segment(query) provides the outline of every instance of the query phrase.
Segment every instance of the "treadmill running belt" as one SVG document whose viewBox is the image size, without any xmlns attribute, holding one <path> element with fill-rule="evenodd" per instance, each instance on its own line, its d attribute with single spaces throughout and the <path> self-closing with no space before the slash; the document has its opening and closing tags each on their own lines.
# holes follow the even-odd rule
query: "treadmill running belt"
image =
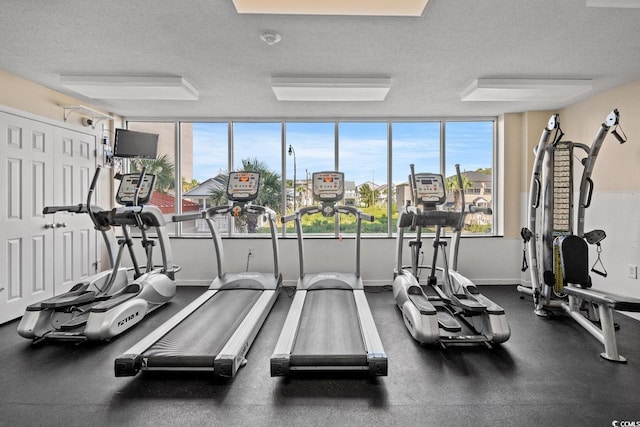
<svg viewBox="0 0 640 427">
<path fill-rule="evenodd" d="M 170 367 L 181 368 L 213 367 L 215 358 L 258 299 L 263 291 L 248 289 L 220 290 L 210 299 L 147 350 L 142 356 L 146 361 L 147 368 L 166 368 Z"/>
<path fill-rule="evenodd" d="M 323 289 L 314 291 L 307 291 L 298 331 L 291 355 L 291 363 L 297 365 L 336 366 L 367 365 L 367 356 L 361 332 L 353 291 L 338 289 Z"/>
</svg>

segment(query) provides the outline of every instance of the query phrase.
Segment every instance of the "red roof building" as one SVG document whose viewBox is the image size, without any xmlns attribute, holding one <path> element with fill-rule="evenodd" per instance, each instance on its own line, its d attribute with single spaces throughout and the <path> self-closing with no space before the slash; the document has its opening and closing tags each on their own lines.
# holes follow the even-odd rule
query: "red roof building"
<svg viewBox="0 0 640 427">
<path fill-rule="evenodd" d="M 158 192 L 154 192 L 148 204 L 157 206 L 163 214 L 171 214 L 175 212 L 175 196 L 168 194 Z M 197 203 L 189 200 L 183 199 L 182 202 L 182 211 L 183 213 L 196 211 L 200 211 L 200 205 Z"/>
</svg>

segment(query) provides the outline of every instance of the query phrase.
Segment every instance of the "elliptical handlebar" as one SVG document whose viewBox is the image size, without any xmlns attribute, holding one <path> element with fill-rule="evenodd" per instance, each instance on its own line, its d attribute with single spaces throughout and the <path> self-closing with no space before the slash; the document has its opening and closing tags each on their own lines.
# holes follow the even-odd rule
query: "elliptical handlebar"
<svg viewBox="0 0 640 427">
<path fill-rule="evenodd" d="M 87 197 L 86 204 L 86 208 L 89 215 L 96 229 L 101 229 L 100 225 L 97 221 L 93 207 L 91 203 L 95 189 L 97 185 L 98 180 L 102 167 L 103 166 L 98 165 L 95 171 L 94 176 L 90 185 Z"/>
<path fill-rule="evenodd" d="M 463 182 L 460 170 L 460 166 L 459 164 L 455 164 L 455 166 L 457 178 L 459 189 L 461 200 L 461 209 L 460 213 L 463 214 L 465 210 L 465 196 Z"/>
<path fill-rule="evenodd" d="M 490 207 L 481 207 L 473 205 L 469 207 L 469 213 L 481 213 L 489 215 L 493 214 L 492 213 L 492 208 Z"/>
<path fill-rule="evenodd" d="M 43 208 L 43 214 L 45 215 L 49 214 L 53 214 L 57 212 L 83 213 L 88 213 L 87 204 L 76 204 L 78 205 L 58 206 L 48 206 Z M 96 206 L 91 207 L 96 209 Z"/>
<path fill-rule="evenodd" d="M 133 206 L 139 206 L 139 195 L 146 173 L 147 167 L 143 165 L 141 172 L 140 171 L 138 182 L 136 186 L 133 198 Z"/>
<path fill-rule="evenodd" d="M 410 164 L 410 179 L 409 179 L 411 194 L 412 200 L 412 204 L 415 206 L 417 202 L 418 198 L 417 193 L 417 186 L 415 174 L 415 168 L 414 164 Z"/>
</svg>

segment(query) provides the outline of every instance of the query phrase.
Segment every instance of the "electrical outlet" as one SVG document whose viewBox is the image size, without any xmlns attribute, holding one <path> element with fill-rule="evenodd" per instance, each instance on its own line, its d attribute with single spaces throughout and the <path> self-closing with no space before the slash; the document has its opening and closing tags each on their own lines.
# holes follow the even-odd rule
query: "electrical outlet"
<svg viewBox="0 0 640 427">
<path fill-rule="evenodd" d="M 632 279 L 637 279 L 637 266 L 635 265 L 629 265 L 627 266 L 628 270 L 628 277 Z"/>
</svg>

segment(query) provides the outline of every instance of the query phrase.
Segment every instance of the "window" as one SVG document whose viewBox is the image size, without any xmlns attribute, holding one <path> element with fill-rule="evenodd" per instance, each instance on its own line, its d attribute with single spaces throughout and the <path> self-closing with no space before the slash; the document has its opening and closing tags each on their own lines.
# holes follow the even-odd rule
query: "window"
<svg viewBox="0 0 640 427">
<path fill-rule="evenodd" d="M 168 223 L 171 219 L 169 218 L 174 214 L 176 201 L 175 154 L 176 139 L 175 135 L 176 125 L 174 122 L 128 122 L 128 130 L 159 134 L 156 160 L 149 160 L 133 159 L 129 160 L 129 168 L 130 172 L 136 172 L 141 171 L 142 167 L 146 166 L 146 173 L 152 174 L 156 175 L 156 180 L 155 189 L 148 204 L 157 206 L 164 215 Z M 168 231 L 173 232 L 172 226 Z"/>
<path fill-rule="evenodd" d="M 362 233 L 382 233 L 386 235 L 388 228 L 388 193 L 387 189 L 388 151 L 388 122 L 340 122 L 338 135 L 339 141 L 339 170 L 345 173 L 345 193 L 344 204 L 362 209 L 366 213 L 374 216 L 374 223 L 362 222 Z M 342 216 L 340 220 L 340 234 L 355 234 L 355 219 L 351 216 Z"/>
<path fill-rule="evenodd" d="M 290 214 L 301 207 L 309 206 L 314 204 L 311 183 L 312 173 L 335 170 L 335 130 L 336 126 L 334 122 L 287 122 L 285 130 L 286 152 L 285 159 L 286 169 L 286 213 Z M 334 233 L 334 221 L 314 215 L 313 219 L 303 218 L 302 229 L 305 234 L 318 233 Z M 293 222 L 287 224 L 287 232 L 295 232 Z"/>
<path fill-rule="evenodd" d="M 182 203 L 182 213 L 204 210 L 211 206 L 221 203 L 224 192 L 224 177 L 228 170 L 228 122 L 211 122 L 197 123 L 181 122 L 180 126 L 181 132 L 180 157 L 181 161 Z M 207 223 L 204 219 L 182 222 L 182 234 L 203 234 L 208 236 L 210 232 Z M 228 221 L 224 218 L 218 218 L 217 224 L 219 231 L 225 234 L 228 230 Z"/>
<path fill-rule="evenodd" d="M 441 173 L 441 143 L 440 122 L 393 122 L 392 127 L 392 164 L 394 193 L 392 213 L 393 214 L 392 231 L 396 233 L 398 209 L 412 199 L 408 177 L 410 173 L 410 165 L 414 164 L 415 173 Z"/>
<path fill-rule="evenodd" d="M 159 155 L 150 171 L 159 175 L 156 198 L 152 199 L 167 215 L 204 209 L 213 204 L 227 203 L 224 192 L 228 170 L 254 170 L 262 174 L 261 191 L 256 203 L 270 207 L 280 216 L 290 214 L 296 209 L 314 204 L 311 189 L 311 177 L 314 172 L 337 170 L 345 174 L 345 198 L 341 203 L 357 207 L 374 216 L 374 223 L 363 223 L 363 234 L 390 236 L 395 232 L 398 208 L 411 199 L 408 185 L 409 165 L 414 164 L 416 173 L 425 172 L 442 173 L 448 185 L 447 209 L 459 209 L 462 202 L 455 177 L 455 163 L 461 166 L 466 206 L 493 207 L 495 120 L 418 120 L 350 121 L 346 120 L 294 121 L 231 121 L 192 122 L 168 121 L 128 122 L 128 129 L 159 133 Z M 355 232 L 353 217 L 344 216 L 340 219 L 308 217 L 303 223 L 303 231 L 308 234 L 349 235 Z M 223 235 L 268 234 L 268 226 L 261 218 L 242 218 L 236 221 L 217 221 Z M 494 233 L 493 214 L 476 213 L 467 215 L 464 233 L 469 234 Z M 209 236 L 208 228 L 203 220 L 182 224 L 181 234 Z M 179 146 L 180 164 L 175 168 L 175 144 Z M 293 224 L 288 224 L 284 235 L 293 235 Z M 138 161 L 132 161 L 133 170 L 142 164 Z M 174 201 L 180 194 L 181 204 Z M 178 174 L 181 185 L 176 188 Z M 176 141 L 176 128 L 180 132 Z"/>
<path fill-rule="evenodd" d="M 253 203 L 271 208 L 280 215 L 282 214 L 282 174 L 281 170 L 282 160 L 282 122 L 253 123 L 235 122 L 233 126 L 233 167 L 235 171 L 244 170 L 260 172 L 261 180 L 259 196 Z M 261 233 L 269 236 L 269 226 L 262 216 L 251 215 L 236 219 L 233 231 L 237 233 Z"/>
<path fill-rule="evenodd" d="M 493 203 L 492 191 L 493 185 L 493 155 L 494 121 L 450 121 L 445 123 L 446 163 L 446 173 L 445 178 L 447 182 L 449 202 L 454 209 L 459 209 L 461 204 L 459 186 L 456 179 L 455 164 L 460 165 L 466 207 L 473 205 L 481 207 L 491 207 Z M 493 215 L 482 213 L 473 213 L 466 216 L 463 233 L 491 233 L 493 229 Z"/>
</svg>

